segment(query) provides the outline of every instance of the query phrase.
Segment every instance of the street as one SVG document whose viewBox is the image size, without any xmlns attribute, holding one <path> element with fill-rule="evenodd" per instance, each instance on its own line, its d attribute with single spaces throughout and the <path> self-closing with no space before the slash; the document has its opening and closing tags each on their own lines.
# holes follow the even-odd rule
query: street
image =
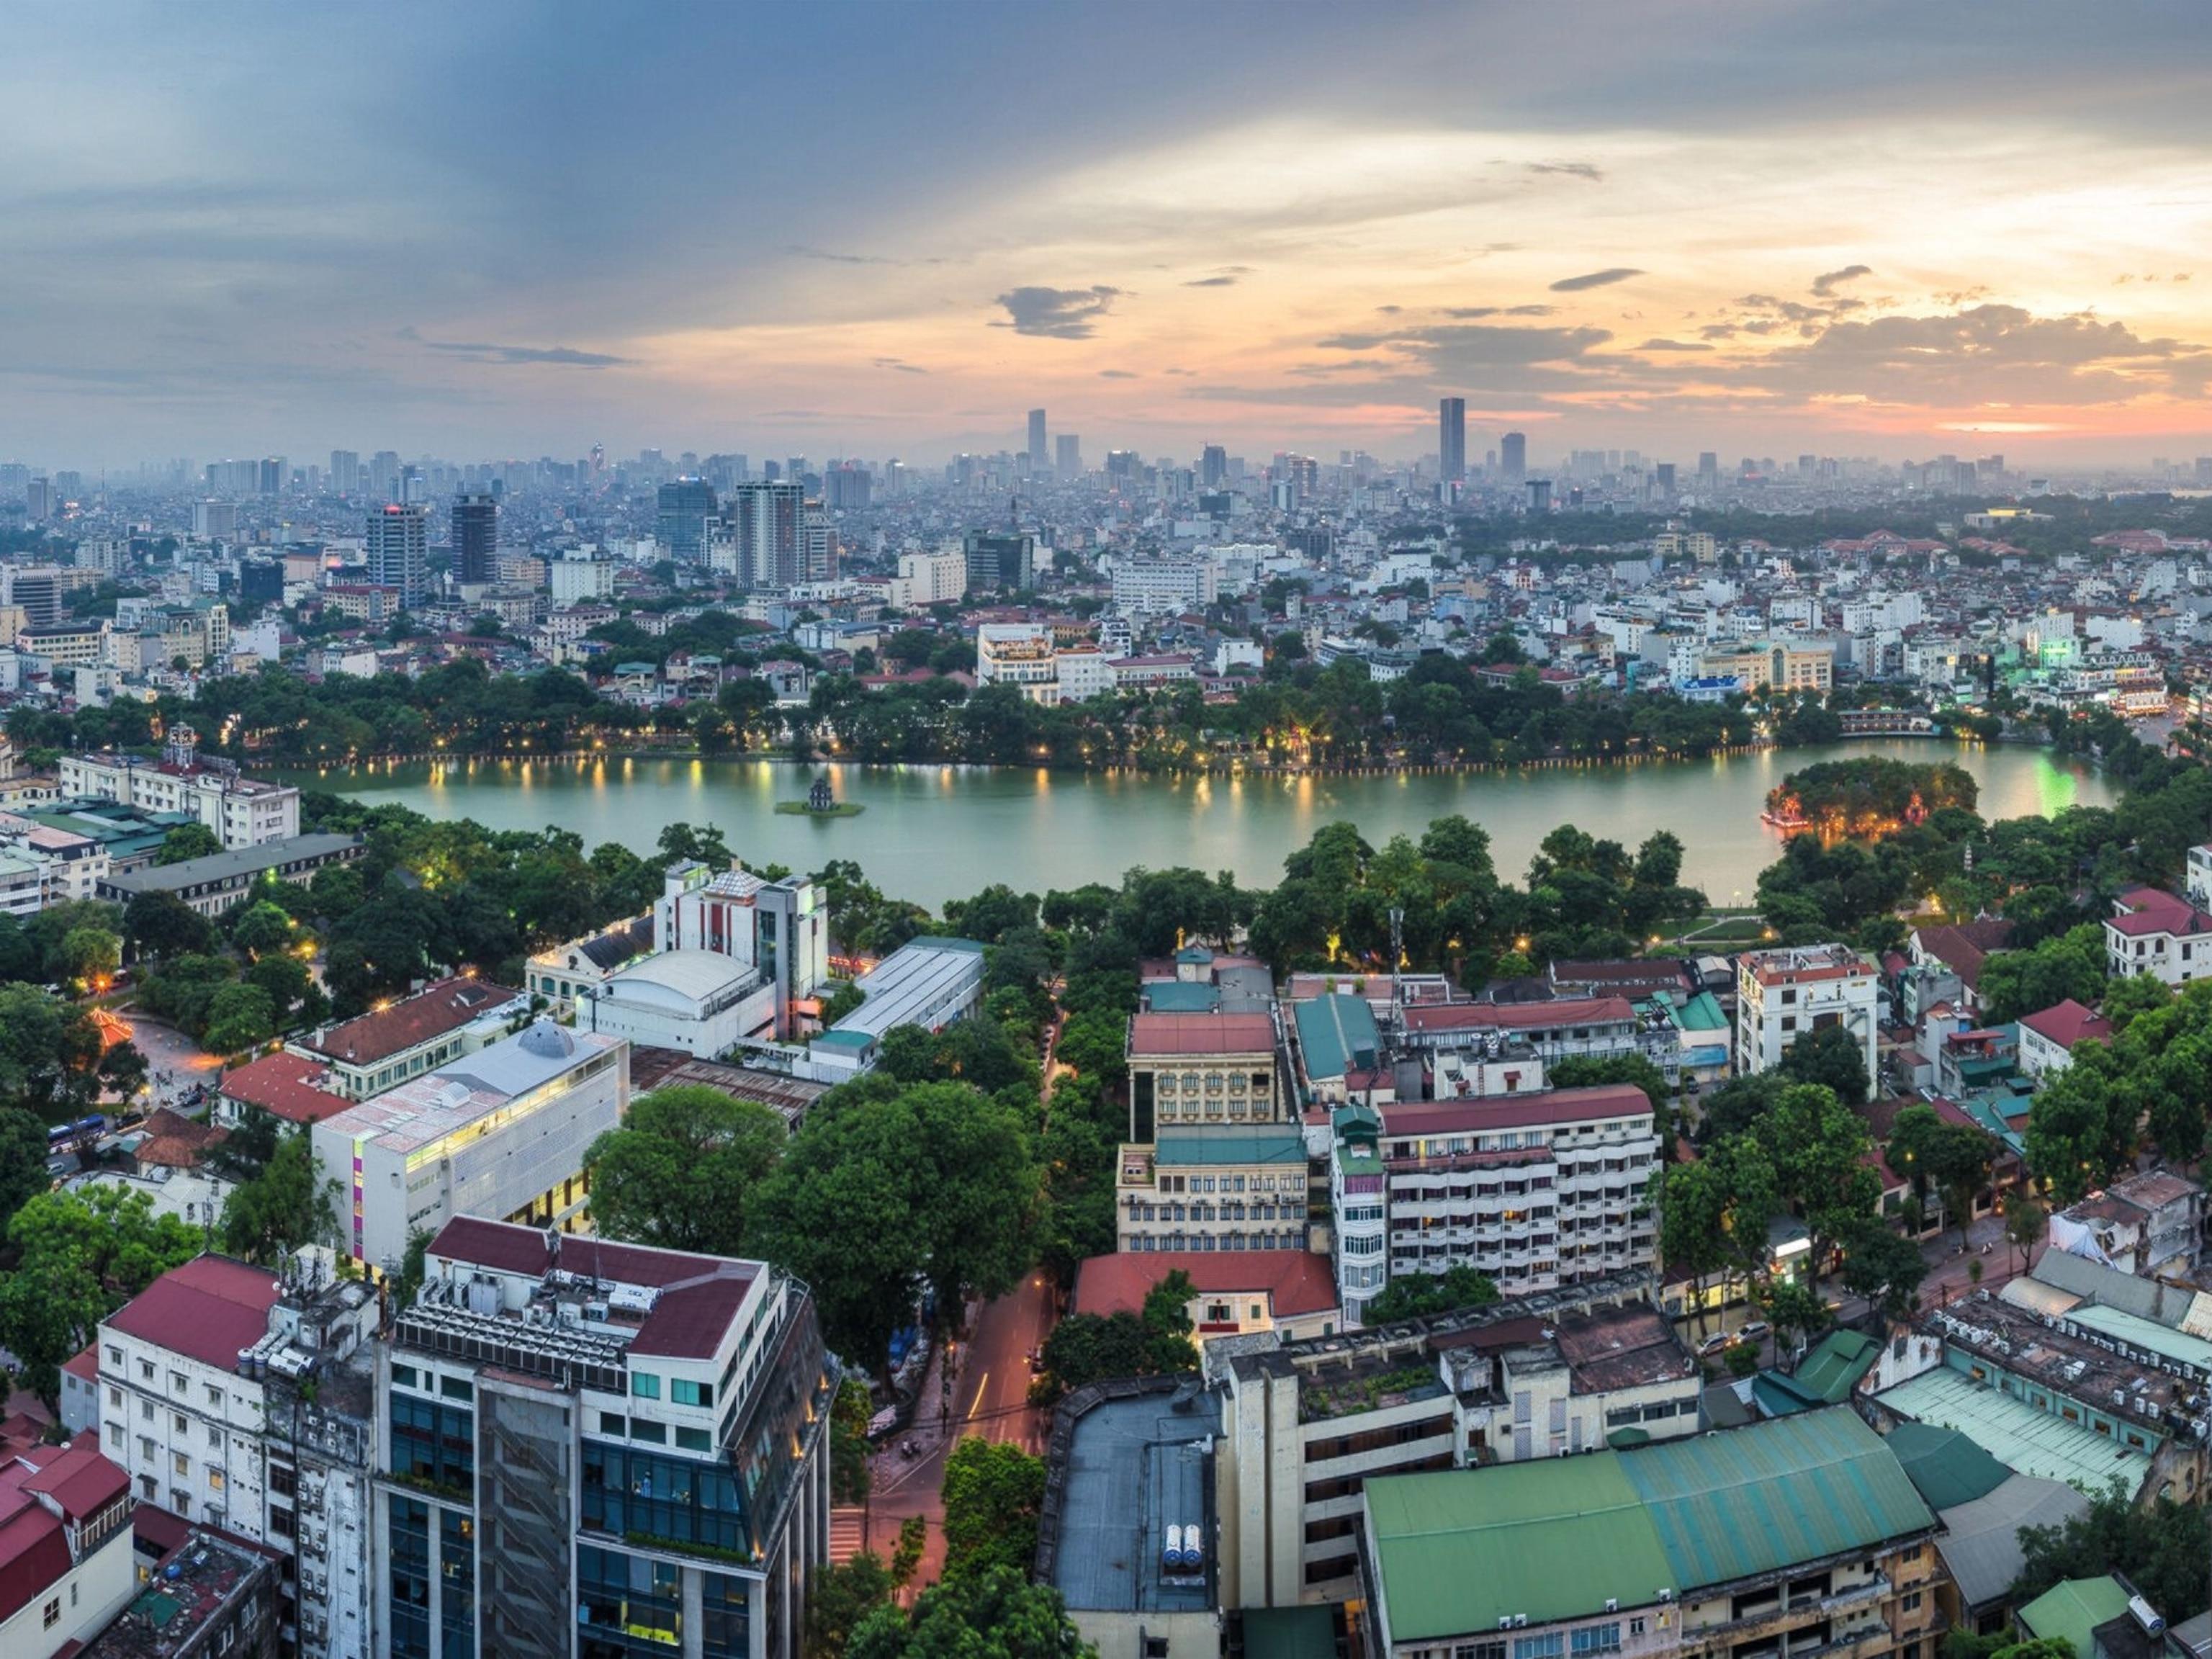
<svg viewBox="0 0 2212 1659">
<path fill-rule="evenodd" d="M 168 1104 L 185 1088 L 212 1082 L 222 1064 L 219 1057 L 201 1053 L 197 1045 L 176 1028 L 126 1007 L 100 1016 L 104 1038 L 111 1042 L 126 1039 L 133 1042 L 146 1059 L 154 1104 Z M 165 1073 L 169 1077 L 167 1085 L 161 1080 Z"/>
</svg>

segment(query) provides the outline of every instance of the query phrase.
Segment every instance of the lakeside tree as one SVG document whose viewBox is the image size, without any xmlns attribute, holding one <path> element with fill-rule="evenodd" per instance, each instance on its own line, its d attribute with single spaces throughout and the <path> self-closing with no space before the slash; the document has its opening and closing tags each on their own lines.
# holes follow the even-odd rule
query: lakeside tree
<svg viewBox="0 0 2212 1659">
<path fill-rule="evenodd" d="M 706 1085 L 677 1084 L 635 1097 L 621 1125 L 599 1135 L 587 1150 L 584 1163 L 594 1224 L 605 1236 L 673 1249 L 731 1256 L 743 1254 L 750 1196 L 775 1167 L 791 1138 L 783 1116 L 764 1104 L 738 1100 Z"/>
</svg>

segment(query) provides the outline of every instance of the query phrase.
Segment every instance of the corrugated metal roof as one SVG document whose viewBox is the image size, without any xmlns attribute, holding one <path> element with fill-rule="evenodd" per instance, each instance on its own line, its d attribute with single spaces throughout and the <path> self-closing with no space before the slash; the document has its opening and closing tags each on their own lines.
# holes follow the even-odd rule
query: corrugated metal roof
<svg viewBox="0 0 2212 1659">
<path fill-rule="evenodd" d="M 1943 1510 L 1986 1496 L 2014 1476 L 1984 1449 L 1960 1431 L 1914 1421 L 1900 1424 L 1888 1437 L 1889 1446 L 1922 1498 L 1935 1510 Z"/>
<path fill-rule="evenodd" d="M 2132 1495 L 2148 1469 L 2145 1454 L 1944 1368 L 1925 1373 L 1875 1397 L 1880 1404 L 1901 1416 L 1962 1431 L 2012 1470 L 2100 1492 L 2117 1477 Z"/>
<path fill-rule="evenodd" d="M 1308 1079 L 1317 1079 L 1340 1078 L 1354 1066 L 1370 1067 L 1379 1048 L 1379 1033 L 1372 1011 L 1364 999 L 1351 994 L 1331 994 L 1292 1005 Z"/>
<path fill-rule="evenodd" d="M 2087 1511 L 2089 1501 L 2075 1489 L 2056 1481 L 2015 1474 L 1984 1497 L 1941 1510 L 1944 1531 L 1936 1542 L 1938 1549 L 1965 1604 L 1971 1609 L 2003 1599 L 2020 1576 L 2026 1558 L 2017 1539 L 2021 1528 L 2057 1525 Z"/>
<path fill-rule="evenodd" d="M 1609 1598 L 1627 1607 L 1655 1604 L 1662 1588 L 1680 1593 L 1851 1551 L 1933 1528 L 1935 1521 L 1883 1441 L 1848 1410 L 1832 1409 L 1648 1447 L 1468 1471 L 1371 1480 L 1365 1487 L 1390 1640 L 1399 1643 L 1494 1630 L 1498 1618 L 1524 1614 L 1532 1626 L 1595 1614 Z"/>
<path fill-rule="evenodd" d="M 2092 1637 L 2096 1627 L 2127 1614 L 2130 1595 L 2126 1588 L 2109 1574 L 2096 1577 L 2063 1581 L 2019 1609 L 2015 1617 L 2025 1631 L 2036 1638 L 2064 1639 L 2076 1655 L 2088 1655 L 2096 1650 Z"/>
</svg>

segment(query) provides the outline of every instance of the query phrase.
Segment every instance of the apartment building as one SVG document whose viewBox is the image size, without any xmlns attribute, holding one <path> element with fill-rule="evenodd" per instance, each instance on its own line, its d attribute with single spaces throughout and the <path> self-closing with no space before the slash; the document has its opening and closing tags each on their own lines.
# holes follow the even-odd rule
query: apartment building
<svg viewBox="0 0 2212 1659">
<path fill-rule="evenodd" d="M 1562 1659 L 1562 1656 L 1698 1656 L 1699 1659 L 1882 1659 L 1920 1653 L 1937 1628 L 1937 1523 L 1888 1447 L 1847 1407 L 1776 1419 L 1727 1432 L 1548 1463 L 1414 1475 L 1370 1482 L 1360 1532 L 1361 1583 L 1372 1619 L 1366 1650 L 1376 1659 Z"/>
<path fill-rule="evenodd" d="M 65 1447 L 26 1445 L 0 1460 L 0 1654 L 30 1659 L 76 1651 L 119 1613 L 139 1589 L 134 1559 L 131 1487 L 126 1473 L 86 1439 Z"/>
<path fill-rule="evenodd" d="M 1649 1189 L 1661 1147 L 1655 1106 L 1642 1091 L 1628 1085 L 1393 1103 L 1378 1108 L 1371 1146 L 1355 1130 L 1349 1148 L 1380 1163 L 1388 1279 L 1468 1267 L 1490 1277 L 1510 1296 L 1652 1267 L 1656 1257 L 1656 1226 Z"/>
<path fill-rule="evenodd" d="M 1838 943 L 1745 952 L 1737 959 L 1736 1072 L 1742 1076 L 1773 1069 L 1800 1035 L 1839 1024 L 1860 1042 L 1869 1079 L 1880 1077 L 1878 1047 L 1880 986 L 1877 968 L 1852 948 Z"/>
<path fill-rule="evenodd" d="M 1747 691 L 1762 689 L 1786 691 L 1809 690 L 1826 692 L 1833 685 L 1834 652 L 1831 647 L 1796 647 L 1781 642 L 1746 643 L 1733 650 L 1705 652 L 1699 659 L 1699 677 L 1734 678 Z"/>
<path fill-rule="evenodd" d="M 629 1102 L 629 1043 L 615 1036 L 567 1029 L 543 1018 L 520 1032 L 314 1123 L 310 1128 L 319 1179 L 337 1182 L 348 1196 L 341 1210 L 350 1218 L 343 1249 L 358 1265 L 394 1273 L 417 1231 L 434 1231 L 457 1215 L 488 1216 L 562 1231 L 578 1224 L 586 1206 L 584 1155 L 598 1135 L 617 1126 Z"/>
<path fill-rule="evenodd" d="M 216 834 L 226 850 L 247 848 L 300 836 L 300 791 L 295 787 L 243 777 L 234 762 L 198 756 L 197 732 L 180 722 L 167 732 L 161 760 L 150 761 L 112 751 L 63 755 L 58 765 L 64 797 L 110 800 L 150 813 L 182 813 L 198 820 Z"/>
<path fill-rule="evenodd" d="M 1131 1100 L 1130 1140 L 1151 1144 L 1181 1127 L 1209 1125 L 1270 1125 L 1285 1118 L 1277 1079 L 1278 1031 L 1271 1013 L 1140 1012 L 1131 1017 L 1127 1046 Z"/>
<path fill-rule="evenodd" d="M 1663 1316 L 1650 1305 L 1644 1277 L 1626 1276 L 1373 1331 L 1292 1340 L 1279 1331 L 1208 1344 L 1203 1362 L 1220 1402 L 1220 1559 L 1223 1605 L 1282 1607 L 1355 1595 L 1358 1531 L 1364 1484 L 1381 1475 L 1537 1460 L 1595 1448 L 1632 1427 L 1656 1439 L 1691 1434 L 1698 1427 L 1698 1369 Z"/>
<path fill-rule="evenodd" d="M 2109 973 L 2117 977 L 2148 973 L 2169 986 L 2179 987 L 2212 972 L 2212 915 L 2191 902 L 2153 888 L 2137 887 L 2123 893 L 2114 902 L 2114 915 L 2104 921 Z"/>
<path fill-rule="evenodd" d="M 427 1250 L 425 1285 L 381 1357 L 375 1390 L 389 1459 L 375 1494 L 375 1607 L 390 1659 L 459 1653 L 564 1655 L 580 1659 L 678 1653 L 702 1659 L 796 1659 L 810 1581 L 828 1562 L 828 1419 L 839 1379 L 805 1288 L 763 1264 L 631 1246 L 473 1218 L 447 1222 Z"/>
<path fill-rule="evenodd" d="M 1414 1053 L 1443 1050 L 1500 1051 L 1511 1043 L 1521 1045 L 1547 1062 L 1575 1056 L 1605 1058 L 1644 1052 L 1650 1045 L 1629 998 L 1619 995 L 1563 997 L 1532 1003 L 1450 1002 L 1408 1007 L 1404 1015 L 1402 1043 Z"/>
<path fill-rule="evenodd" d="M 1121 612 L 1169 612 L 1202 608 L 1214 603 L 1218 596 L 1219 567 L 1208 558 L 1133 559 L 1116 559 L 1111 574 L 1111 597 L 1115 609 Z"/>
<path fill-rule="evenodd" d="M 100 881 L 107 876 L 112 865 L 107 846 L 94 838 L 12 813 L 0 812 L 0 847 L 15 857 L 33 863 L 40 871 L 43 902 L 50 904 L 69 900 L 89 900 L 96 896 Z"/>
<path fill-rule="evenodd" d="M 286 1585 L 285 1638 L 301 1654 L 337 1659 L 378 1651 L 371 1616 L 368 1485 L 376 1447 L 369 1353 L 378 1307 L 368 1286 L 297 1269 L 280 1280 L 268 1268 L 205 1255 L 162 1276 L 100 1326 L 96 1346 L 99 1435 L 102 1449 L 130 1474 L 136 1500 L 293 1555 L 297 1564 Z"/>
<path fill-rule="evenodd" d="M 1057 647 L 1050 628 L 1041 624 L 983 624 L 976 629 L 976 681 L 978 685 L 1005 684 L 1017 688 L 1026 701 L 1050 705 L 1060 702 Z"/>
<path fill-rule="evenodd" d="M 1306 1247 L 1308 1229 L 1308 1165 L 1304 1135 L 1297 1126 L 1259 1127 L 1224 1124 L 1181 1126 L 1152 1144 L 1128 1144 L 1122 1146 L 1116 1195 L 1118 1249 L 1127 1252 L 1229 1252 L 1299 1250 Z"/>
<path fill-rule="evenodd" d="M 326 1066 L 329 1075 L 320 1086 L 354 1101 L 366 1099 L 484 1048 L 508 1034 L 514 1022 L 528 1015 L 528 995 L 472 977 L 457 976 L 440 981 L 415 994 L 350 1020 L 319 1029 L 306 1039 L 289 1045 L 292 1053 Z"/>
</svg>

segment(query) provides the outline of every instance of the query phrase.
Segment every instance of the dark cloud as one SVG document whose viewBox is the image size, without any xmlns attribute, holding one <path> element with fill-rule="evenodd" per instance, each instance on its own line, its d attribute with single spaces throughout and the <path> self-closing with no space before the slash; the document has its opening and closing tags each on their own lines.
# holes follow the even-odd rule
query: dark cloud
<svg viewBox="0 0 2212 1659">
<path fill-rule="evenodd" d="M 1639 268 L 1613 267 L 1554 281 L 1549 286 L 1553 292 L 1576 292 L 1613 284 L 1644 274 Z"/>
<path fill-rule="evenodd" d="M 1527 303 L 1507 307 L 1505 314 L 1517 316 L 1546 317 L 1554 313 L 1556 307 L 1547 304 L 1537 303 Z"/>
<path fill-rule="evenodd" d="M 1526 163 L 1525 170 L 1531 174 L 1570 176 L 1592 182 L 1601 182 L 1605 175 L 1595 164 L 1579 161 Z"/>
<path fill-rule="evenodd" d="M 1683 353 L 1710 352 L 1715 349 L 1709 343 L 1678 341 L 1671 338 L 1658 337 L 1646 340 L 1636 349 L 1641 351 Z"/>
<path fill-rule="evenodd" d="M 1099 372 L 1099 378 L 1112 380 L 1133 380 L 1139 377 L 1135 372 L 1120 369 L 1106 369 Z"/>
<path fill-rule="evenodd" d="M 1872 268 L 1863 264 L 1853 264 L 1844 267 L 1820 274 L 1813 282 L 1811 291 L 1815 296 L 1831 298 L 1837 286 L 1872 274 Z"/>
<path fill-rule="evenodd" d="M 1761 294 L 1752 294 L 1741 297 L 1735 302 L 1748 311 L 1764 313 L 1784 322 L 1800 324 L 1816 322 L 1828 318 L 1832 313 L 1832 308 L 1810 306 Z"/>
<path fill-rule="evenodd" d="M 1074 340 L 1091 337 L 1097 319 L 1109 313 L 1112 301 L 1123 292 L 1118 288 L 1100 284 L 1084 289 L 1065 289 L 1038 286 L 1020 286 L 999 295 L 994 302 L 1006 309 L 1009 320 L 991 325 L 1034 337 Z"/>
<path fill-rule="evenodd" d="M 927 374 L 931 372 L 925 368 L 895 357 L 878 357 L 873 360 L 875 367 L 915 374 Z"/>
<path fill-rule="evenodd" d="M 567 347 L 535 347 L 485 343 L 440 341 L 423 338 L 412 327 L 400 330 L 399 337 L 433 351 L 502 366 L 546 365 L 596 369 L 631 364 L 635 360 L 610 354 L 586 352 Z"/>
<path fill-rule="evenodd" d="M 1195 288 L 1223 288 L 1235 285 L 1238 278 L 1231 275 L 1218 275 L 1184 282 L 1183 286 Z"/>
</svg>

